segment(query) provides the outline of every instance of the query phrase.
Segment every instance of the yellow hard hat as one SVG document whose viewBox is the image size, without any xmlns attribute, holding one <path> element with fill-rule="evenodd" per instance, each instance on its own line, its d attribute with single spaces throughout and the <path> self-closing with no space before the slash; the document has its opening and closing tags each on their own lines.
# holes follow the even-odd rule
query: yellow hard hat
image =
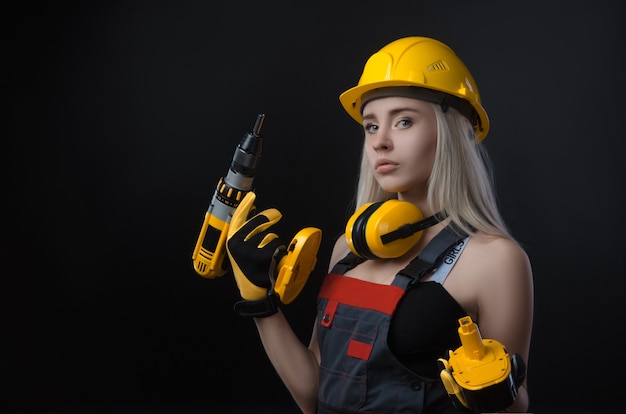
<svg viewBox="0 0 626 414">
<path fill-rule="evenodd" d="M 476 131 L 476 142 L 485 138 L 489 130 L 489 118 L 482 105 L 478 89 L 473 77 L 465 65 L 451 48 L 439 41 L 428 37 L 412 36 L 398 39 L 388 44 L 370 57 L 366 63 L 357 86 L 347 90 L 340 95 L 340 102 L 349 115 L 362 124 L 361 110 L 368 97 L 399 95 L 404 95 L 440 104 L 445 112 L 449 106 L 455 108 L 469 119 Z M 402 93 L 401 90 L 410 90 L 410 93 Z M 381 89 L 391 87 L 400 89 Z"/>
</svg>

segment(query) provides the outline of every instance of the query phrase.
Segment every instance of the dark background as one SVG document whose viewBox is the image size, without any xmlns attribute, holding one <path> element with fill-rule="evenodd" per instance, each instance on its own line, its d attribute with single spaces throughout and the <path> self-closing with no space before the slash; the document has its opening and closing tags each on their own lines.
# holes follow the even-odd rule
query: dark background
<svg viewBox="0 0 626 414">
<path fill-rule="evenodd" d="M 624 196 L 624 28 L 618 1 L 364 1 L 302 2 L 114 1 L 24 3 L 2 12 L 3 98 L 4 215 L 0 374 L 0 412 L 75 413 L 298 412 L 261 348 L 253 322 L 234 315 L 231 304 L 239 297 L 231 275 L 206 280 L 193 271 L 191 255 L 217 179 L 226 174 L 236 144 L 253 125 L 258 113 L 265 113 L 264 153 L 255 183 L 259 207 L 277 207 L 285 214 L 277 229 L 285 240 L 307 225 L 322 228 L 324 239 L 317 268 L 300 296 L 285 310 L 297 334 L 307 343 L 313 320 L 316 290 L 325 271 L 332 242 L 343 229 L 354 188 L 360 144 L 360 127 L 342 111 L 337 95 L 357 82 L 366 57 L 393 39 L 409 35 L 433 36 L 450 45 L 472 70 L 491 120 L 491 131 L 486 141 L 495 165 L 501 208 L 516 237 L 526 246 L 534 268 L 536 304 L 528 384 L 533 412 L 602 412 L 623 409 L 622 353 L 625 259 L 621 251 L 625 220 L 616 201 Z"/>
</svg>

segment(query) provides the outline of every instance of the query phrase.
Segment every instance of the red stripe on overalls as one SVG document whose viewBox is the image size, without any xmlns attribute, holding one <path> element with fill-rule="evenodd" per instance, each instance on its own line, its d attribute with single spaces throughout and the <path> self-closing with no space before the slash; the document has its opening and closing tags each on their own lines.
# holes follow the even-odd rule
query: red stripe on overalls
<svg viewBox="0 0 626 414">
<path fill-rule="evenodd" d="M 369 282 L 346 276 L 331 273 L 327 275 L 320 290 L 319 297 L 333 302 L 376 311 L 391 315 L 395 309 L 398 302 L 404 293 L 404 289 L 393 285 L 386 285 Z"/>
</svg>

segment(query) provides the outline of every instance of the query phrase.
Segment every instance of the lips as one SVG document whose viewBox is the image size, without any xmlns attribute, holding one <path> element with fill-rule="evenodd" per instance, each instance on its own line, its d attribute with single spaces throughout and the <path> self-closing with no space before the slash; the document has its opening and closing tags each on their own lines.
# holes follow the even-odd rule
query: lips
<svg viewBox="0 0 626 414">
<path fill-rule="evenodd" d="M 398 164 L 390 160 L 386 159 L 381 159 L 377 160 L 374 167 L 376 172 L 381 173 L 386 173 L 390 172 L 394 170 L 398 167 Z"/>
</svg>

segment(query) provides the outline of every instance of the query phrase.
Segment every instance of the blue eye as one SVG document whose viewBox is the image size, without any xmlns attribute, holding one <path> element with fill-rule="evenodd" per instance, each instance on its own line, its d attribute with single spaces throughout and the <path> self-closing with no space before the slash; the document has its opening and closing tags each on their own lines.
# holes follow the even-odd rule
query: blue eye
<svg viewBox="0 0 626 414">
<path fill-rule="evenodd" d="M 410 127 L 413 123 L 410 119 L 403 119 L 398 122 L 398 126 L 401 128 L 406 128 Z"/>
<path fill-rule="evenodd" d="M 366 124 L 368 125 L 364 125 L 364 130 L 369 133 L 372 133 L 378 130 L 378 125 L 374 124 Z"/>
</svg>

